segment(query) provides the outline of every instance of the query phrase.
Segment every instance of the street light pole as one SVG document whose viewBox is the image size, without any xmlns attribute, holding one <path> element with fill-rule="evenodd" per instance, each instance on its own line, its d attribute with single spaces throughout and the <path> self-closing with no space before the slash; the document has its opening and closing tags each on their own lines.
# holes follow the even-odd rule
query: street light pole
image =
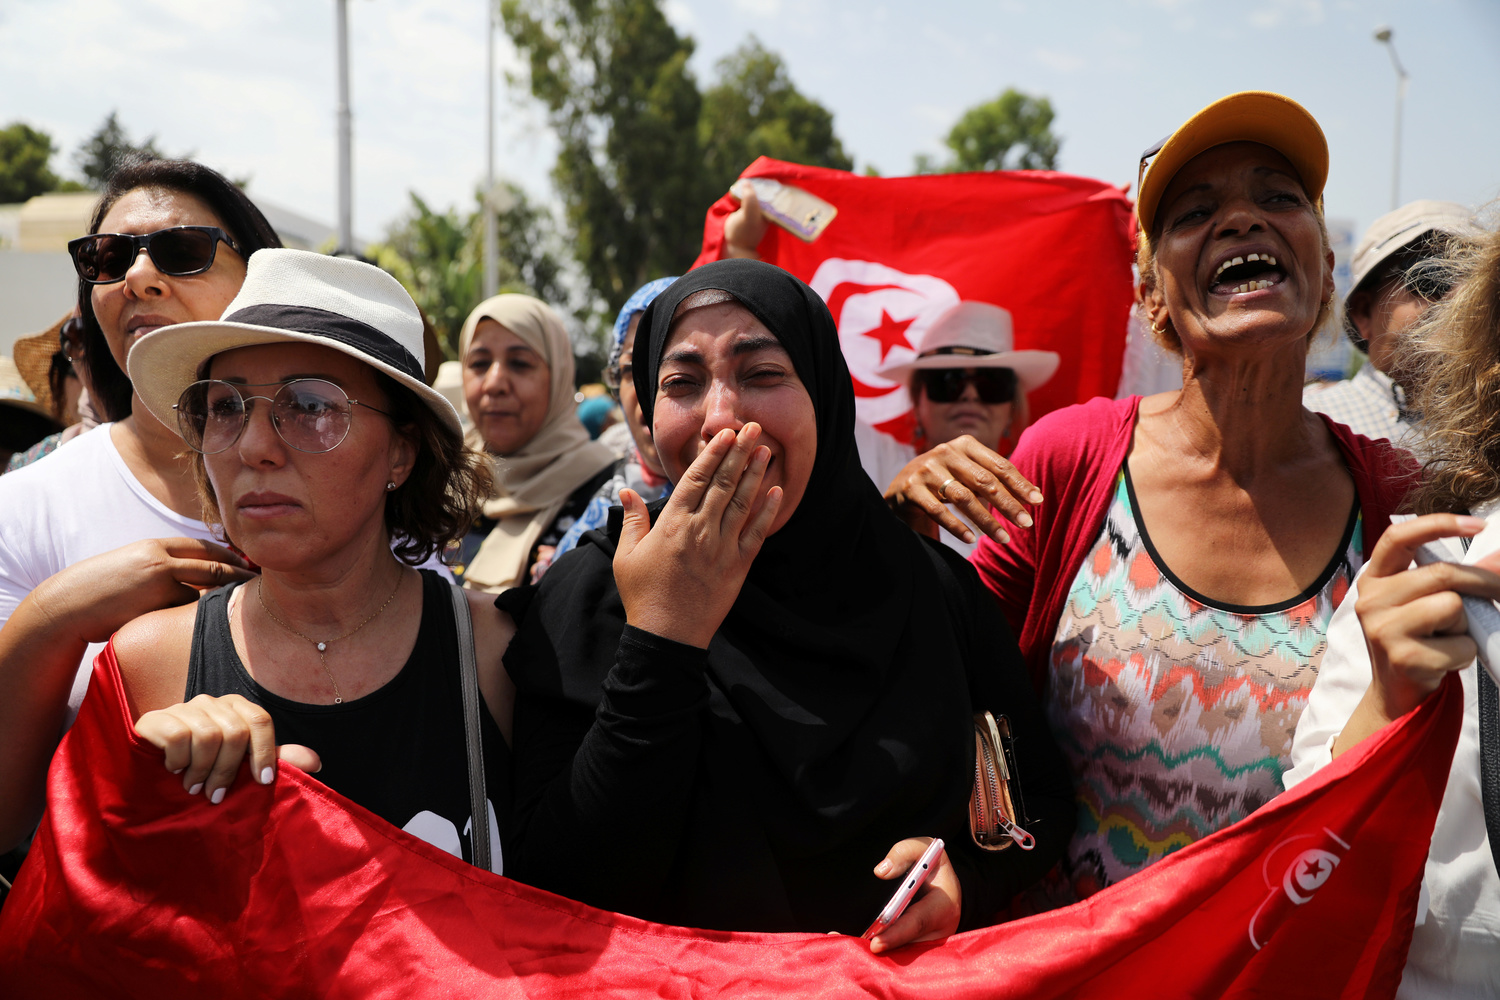
<svg viewBox="0 0 1500 1000">
<path fill-rule="evenodd" d="M 486 164 L 485 187 L 481 201 L 484 223 L 484 257 L 482 282 L 483 296 L 488 298 L 496 294 L 498 285 L 498 237 L 494 198 L 495 181 L 494 160 L 494 75 L 496 20 L 496 0 L 485 0 L 487 9 L 486 118 Z"/>
<path fill-rule="evenodd" d="M 348 47 L 347 0 L 336 0 L 337 69 L 338 81 L 337 125 L 338 131 L 338 251 L 355 252 L 352 228 L 352 151 Z"/>
<path fill-rule="evenodd" d="M 1393 167 L 1391 207 L 1393 211 L 1400 206 L 1401 137 L 1403 104 L 1407 89 L 1409 76 L 1400 62 L 1393 43 L 1393 29 L 1388 26 L 1381 26 L 1375 31 L 1374 38 L 1387 47 L 1397 78 L 1397 86 L 1395 112 Z"/>
</svg>

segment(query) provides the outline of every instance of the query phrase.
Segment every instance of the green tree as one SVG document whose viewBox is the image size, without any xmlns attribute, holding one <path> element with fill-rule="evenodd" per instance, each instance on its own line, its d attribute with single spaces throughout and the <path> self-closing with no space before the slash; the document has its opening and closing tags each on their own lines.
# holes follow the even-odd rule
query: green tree
<svg viewBox="0 0 1500 1000">
<path fill-rule="evenodd" d="M 937 168 L 929 157 L 918 156 L 916 167 L 917 173 L 976 171 L 1011 169 L 1055 169 L 1061 141 L 1050 129 L 1055 114 L 1048 98 L 1031 96 L 1011 88 L 994 100 L 974 106 L 964 113 L 944 140 L 953 156 L 947 163 Z"/>
<path fill-rule="evenodd" d="M 483 285 L 483 223 L 478 193 L 472 211 L 462 212 L 456 206 L 437 212 L 413 191 L 410 210 L 388 229 L 386 241 L 367 248 L 367 255 L 401 282 L 433 323 L 448 358 L 456 357 L 458 336 L 466 316 L 480 301 Z M 503 187 L 498 222 L 499 243 L 498 286 L 501 291 L 530 293 L 565 311 L 569 298 L 555 249 L 558 240 L 551 216 L 544 207 L 533 204 L 519 187 L 509 184 Z"/>
<path fill-rule="evenodd" d="M 15 122 L 0 130 L 0 203 L 20 202 L 55 189 L 60 180 L 49 168 L 49 162 L 56 149 L 49 134 L 34 129 L 21 122 Z"/>
<path fill-rule="evenodd" d="M 117 111 L 111 111 L 96 132 L 74 152 L 74 161 L 85 178 L 88 186 L 94 189 L 102 189 L 109 178 L 124 159 L 133 154 L 140 153 L 158 157 L 166 155 L 156 146 L 156 137 L 152 136 L 140 143 L 135 143 L 118 120 Z"/>
<path fill-rule="evenodd" d="M 708 201 L 697 134 L 702 98 L 687 64 L 694 44 L 671 29 L 656 0 L 500 0 L 505 30 L 528 66 L 530 93 L 543 104 L 561 147 L 552 177 L 562 201 L 573 251 L 593 292 L 604 302 L 604 314 L 617 310 L 638 286 L 654 276 L 678 272 L 692 260 L 701 241 L 701 219 Z"/>
<path fill-rule="evenodd" d="M 747 165 L 760 155 L 811 165 L 852 171 L 853 163 L 834 132 L 832 112 L 796 89 L 780 56 L 766 49 L 753 34 L 741 47 L 716 64 L 718 82 L 704 93 L 699 128 L 699 138 L 708 188 L 715 196 L 728 188 Z"/>
<path fill-rule="evenodd" d="M 85 189 L 75 181 L 60 179 L 50 168 L 50 162 L 57 149 L 50 135 L 18 121 L 0 129 L 0 204 L 22 202 L 38 195 L 54 191 L 76 191 Z"/>
</svg>

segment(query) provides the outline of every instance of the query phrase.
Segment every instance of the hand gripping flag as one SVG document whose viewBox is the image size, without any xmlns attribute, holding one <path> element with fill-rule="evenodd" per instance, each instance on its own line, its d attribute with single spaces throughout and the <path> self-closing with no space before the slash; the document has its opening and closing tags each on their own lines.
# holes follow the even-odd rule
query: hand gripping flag
<svg viewBox="0 0 1500 1000">
<path fill-rule="evenodd" d="M 157 752 L 133 734 L 112 649 L 104 651 L 78 720 L 59 748 L 49 775 L 47 814 L 0 918 L 0 994 L 16 998 L 327 997 L 896 997 L 938 1000 L 1172 997 L 1391 998 L 1400 979 L 1430 836 L 1462 718 L 1462 691 L 1455 676 L 1417 709 L 1252 816 L 1071 907 L 876 957 L 859 938 L 813 934 L 726 933 L 665 926 L 597 910 L 474 868 L 399 830 L 289 767 L 270 788 L 241 777 L 221 807 L 186 795 Z"/>
<path fill-rule="evenodd" d="M 773 223 L 758 247 L 762 258 L 793 273 L 821 294 L 834 316 L 854 383 L 859 419 L 904 441 L 911 440 L 910 400 L 906 387 L 876 374 L 878 368 L 913 358 L 930 323 L 958 301 L 978 300 L 1000 306 L 1012 313 L 1015 348 L 1055 351 L 1062 357 L 1057 374 L 1028 398 L 1033 420 L 1056 408 L 1101 396 L 1114 397 L 1119 384 L 1132 299 L 1133 209 L 1122 190 L 1097 180 L 1046 171 L 1011 171 L 876 179 L 760 157 L 741 176 L 767 178 L 805 190 L 831 203 L 838 213 L 810 244 Z M 702 254 L 694 266 L 720 258 L 724 247 L 724 221 L 739 203 L 726 194 L 707 213 Z"/>
</svg>

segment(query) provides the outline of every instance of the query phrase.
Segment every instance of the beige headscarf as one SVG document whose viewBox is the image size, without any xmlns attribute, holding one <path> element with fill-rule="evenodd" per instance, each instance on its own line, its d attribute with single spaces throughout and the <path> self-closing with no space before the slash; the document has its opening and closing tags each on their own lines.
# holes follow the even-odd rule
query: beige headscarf
<svg viewBox="0 0 1500 1000">
<path fill-rule="evenodd" d="M 561 320 L 554 310 L 534 297 L 518 294 L 501 294 L 483 302 L 467 317 L 460 336 L 460 357 L 465 356 L 479 322 L 487 317 L 511 331 L 543 358 L 550 372 L 549 404 L 545 420 L 535 436 L 515 454 L 491 457 L 496 493 L 483 506 L 484 515 L 498 522 L 465 570 L 465 587 L 497 593 L 525 582 L 530 554 L 541 535 L 554 521 L 570 494 L 616 460 L 608 448 L 592 440 L 575 413 L 573 349 Z M 471 431 L 466 443 L 475 450 L 485 450 L 477 431 Z"/>
</svg>

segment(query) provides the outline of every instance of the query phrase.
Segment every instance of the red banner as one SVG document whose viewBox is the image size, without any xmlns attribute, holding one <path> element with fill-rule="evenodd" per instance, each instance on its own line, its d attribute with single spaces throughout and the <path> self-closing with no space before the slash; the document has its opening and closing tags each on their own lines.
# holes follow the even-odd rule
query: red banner
<svg viewBox="0 0 1500 1000">
<path fill-rule="evenodd" d="M 1092 179 L 1045 171 L 1013 171 L 875 179 L 760 157 L 741 176 L 765 177 L 805 190 L 831 203 L 838 214 L 811 244 L 773 224 L 758 248 L 762 258 L 795 274 L 824 296 L 833 314 L 854 381 L 860 419 L 907 442 L 910 437 L 910 402 L 906 388 L 876 374 L 876 368 L 915 357 L 929 323 L 958 301 L 977 300 L 1001 306 L 1013 315 L 1015 348 L 1055 351 L 1062 357 L 1058 374 L 1029 397 L 1032 420 L 1056 408 L 1099 396 L 1114 397 L 1119 383 L 1132 299 L 1133 206 L 1120 189 Z M 728 194 L 708 210 L 700 265 L 722 256 L 724 220 L 738 205 Z"/>
<path fill-rule="evenodd" d="M 290 767 L 269 788 L 243 774 L 222 806 L 187 796 L 154 749 L 133 734 L 112 650 L 104 651 L 78 721 L 64 739 L 49 773 L 48 812 L 0 918 L 0 983 L 6 996 L 68 1000 L 75 997 L 373 997 L 769 996 L 971 998 L 1273 997 L 1277 999 L 1393 996 L 1404 963 L 1429 841 L 1462 719 L 1462 689 L 1454 676 L 1420 708 L 1248 818 L 1069 908 L 876 957 L 859 938 L 813 934 L 724 933 L 665 926 L 598 910 L 483 872 L 395 828 Z"/>
</svg>

